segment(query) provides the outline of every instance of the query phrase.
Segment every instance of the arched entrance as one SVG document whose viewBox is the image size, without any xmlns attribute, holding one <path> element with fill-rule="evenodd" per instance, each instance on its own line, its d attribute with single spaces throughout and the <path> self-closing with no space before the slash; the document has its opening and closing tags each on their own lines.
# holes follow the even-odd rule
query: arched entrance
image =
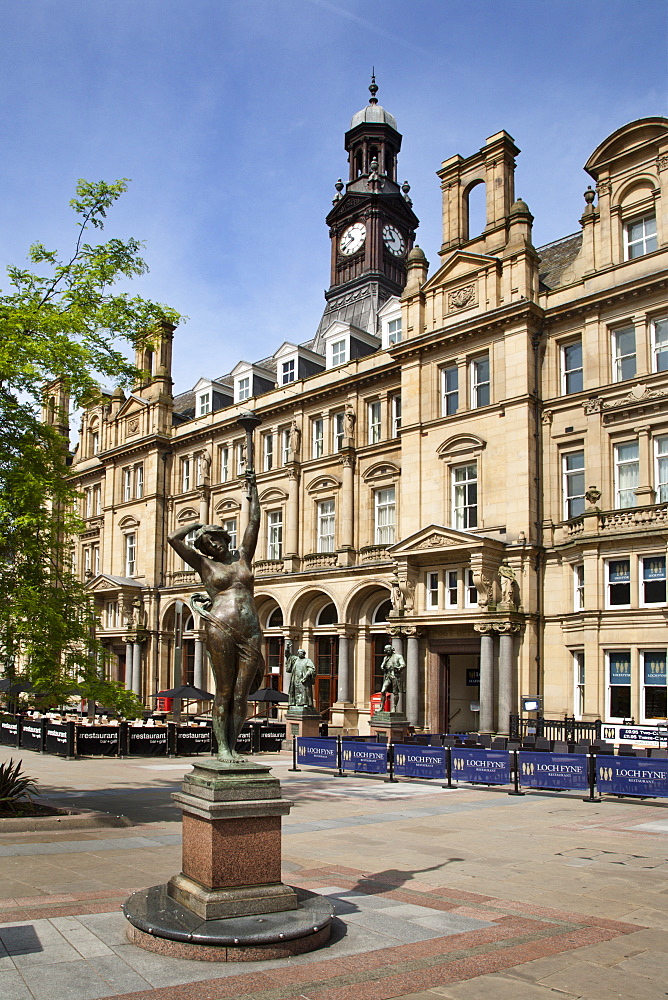
<svg viewBox="0 0 668 1000">
<path fill-rule="evenodd" d="M 325 720 L 329 718 L 331 707 L 337 699 L 339 636 L 328 631 L 328 627 L 338 623 L 338 613 L 335 604 L 331 602 L 322 607 L 317 614 L 314 632 L 314 662 L 316 669 L 316 675 L 314 689 L 314 700 L 315 706 Z"/>
</svg>

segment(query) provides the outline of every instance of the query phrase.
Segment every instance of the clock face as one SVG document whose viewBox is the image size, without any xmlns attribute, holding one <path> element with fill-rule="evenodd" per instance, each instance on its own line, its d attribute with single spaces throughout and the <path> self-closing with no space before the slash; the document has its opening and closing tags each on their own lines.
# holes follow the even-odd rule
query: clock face
<svg viewBox="0 0 668 1000">
<path fill-rule="evenodd" d="M 394 256 L 400 256 L 404 253 L 406 244 L 404 238 L 397 228 L 386 224 L 383 230 L 383 239 L 386 247 Z"/>
<path fill-rule="evenodd" d="M 345 230 L 340 239 L 339 248 L 340 252 L 345 255 L 351 255 L 361 248 L 365 240 L 366 234 L 366 229 L 363 223 L 359 222 L 352 225 Z"/>
</svg>

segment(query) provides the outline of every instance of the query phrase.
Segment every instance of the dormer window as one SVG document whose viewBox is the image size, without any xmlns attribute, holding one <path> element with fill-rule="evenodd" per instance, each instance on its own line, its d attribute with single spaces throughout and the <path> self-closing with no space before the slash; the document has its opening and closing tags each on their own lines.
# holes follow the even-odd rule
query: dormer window
<svg viewBox="0 0 668 1000">
<path fill-rule="evenodd" d="M 281 370 L 281 384 L 285 385 L 295 381 L 295 360 L 294 358 L 282 363 Z"/>
<path fill-rule="evenodd" d="M 244 376 L 246 377 L 239 378 L 237 382 L 237 402 L 241 402 L 249 398 L 251 394 L 250 380 L 250 376 Z"/>
<path fill-rule="evenodd" d="M 402 342 L 402 325 L 401 304 L 400 300 L 397 296 L 393 296 L 383 305 L 379 311 L 378 317 L 383 350 Z"/>
<path fill-rule="evenodd" d="M 630 260 L 651 253 L 657 249 L 656 216 L 652 214 L 631 221 L 625 224 L 624 228 L 625 244 L 625 259 Z"/>
<path fill-rule="evenodd" d="M 347 362 L 347 344 L 345 339 L 344 339 L 333 342 L 331 346 L 332 358 L 332 368 Z"/>
<path fill-rule="evenodd" d="M 393 345 L 398 343 L 401 341 L 402 333 L 402 321 L 400 316 L 399 318 L 389 321 L 388 326 L 388 345 Z"/>
<path fill-rule="evenodd" d="M 211 396 L 210 392 L 200 393 L 198 397 L 198 416 L 202 416 L 208 414 L 211 409 Z"/>
</svg>

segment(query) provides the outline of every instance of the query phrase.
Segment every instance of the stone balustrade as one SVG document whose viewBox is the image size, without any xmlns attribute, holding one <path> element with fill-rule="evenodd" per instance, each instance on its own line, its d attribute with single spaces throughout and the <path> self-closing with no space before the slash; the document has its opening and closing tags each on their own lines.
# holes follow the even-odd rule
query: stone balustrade
<svg viewBox="0 0 668 1000">
<path fill-rule="evenodd" d="M 303 566 L 305 570 L 314 569 L 319 569 L 337 566 L 337 557 L 336 553 L 328 553 L 311 553 L 304 556 L 303 561 Z"/>
<path fill-rule="evenodd" d="M 600 534 L 615 534 L 649 529 L 664 530 L 668 524 L 668 504 L 663 504 L 588 513 L 571 520 L 564 525 L 566 538 L 570 541 L 583 535 Z"/>
</svg>

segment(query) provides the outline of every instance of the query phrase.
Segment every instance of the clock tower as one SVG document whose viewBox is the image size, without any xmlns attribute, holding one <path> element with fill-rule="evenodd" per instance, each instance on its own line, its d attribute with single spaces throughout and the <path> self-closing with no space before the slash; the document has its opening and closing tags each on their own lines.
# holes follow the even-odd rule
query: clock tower
<svg viewBox="0 0 668 1000">
<path fill-rule="evenodd" d="M 406 258 L 413 246 L 419 221 L 413 211 L 407 181 L 400 187 L 397 181 L 397 159 L 402 140 L 394 117 L 379 104 L 376 95 L 378 88 L 372 75 L 370 104 L 353 116 L 350 128 L 344 136 L 349 163 L 349 180 L 345 186 L 340 179 L 335 185 L 337 193 L 327 219 L 331 242 L 331 284 L 325 295 L 327 303 L 317 334 L 323 334 L 331 323 L 338 320 L 358 327 L 376 336 L 378 310 L 390 296 L 401 296 L 406 280 Z"/>
</svg>

